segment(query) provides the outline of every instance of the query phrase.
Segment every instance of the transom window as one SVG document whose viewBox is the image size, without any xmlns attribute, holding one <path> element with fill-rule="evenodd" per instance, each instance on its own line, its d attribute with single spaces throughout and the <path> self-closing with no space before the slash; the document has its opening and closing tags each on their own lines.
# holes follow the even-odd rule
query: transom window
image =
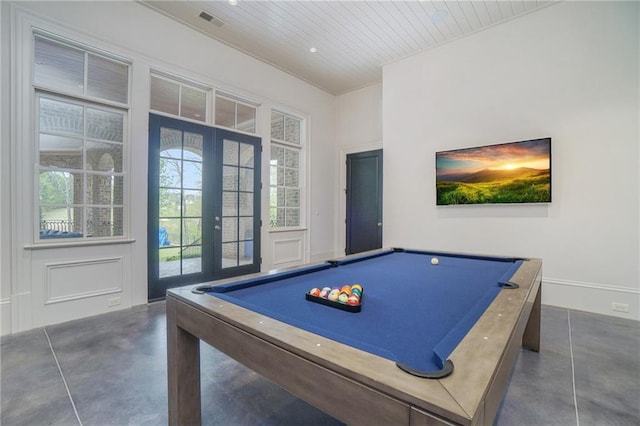
<svg viewBox="0 0 640 426">
<path fill-rule="evenodd" d="M 256 133 L 256 118 L 257 110 L 256 106 L 245 102 L 238 101 L 231 96 L 218 93 L 216 96 L 215 121 L 216 125 L 251 133 Z"/>
<path fill-rule="evenodd" d="M 37 134 L 37 181 L 39 229 L 39 238 L 43 240 L 65 238 L 120 237 L 125 236 L 125 166 L 129 87 L 129 67 L 126 63 L 87 51 L 68 44 L 36 35 L 35 39 L 33 84 L 36 90 Z"/>
<path fill-rule="evenodd" d="M 270 228 L 279 228 L 297 227 L 301 226 L 301 203 L 302 172 L 302 147 L 301 143 L 302 137 L 302 120 L 280 112 L 272 111 L 271 118 L 271 145 L 270 168 Z"/>
<path fill-rule="evenodd" d="M 207 122 L 207 101 L 208 91 L 203 89 L 160 76 L 151 74 L 150 101 L 150 110 L 166 113 L 179 117 L 203 122 Z"/>
</svg>

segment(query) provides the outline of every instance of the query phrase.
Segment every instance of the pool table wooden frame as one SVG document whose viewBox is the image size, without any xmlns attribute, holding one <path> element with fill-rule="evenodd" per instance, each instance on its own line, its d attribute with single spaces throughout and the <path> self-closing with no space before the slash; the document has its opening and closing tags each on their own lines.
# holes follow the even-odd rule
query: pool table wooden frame
<svg viewBox="0 0 640 426">
<path fill-rule="evenodd" d="M 422 379 L 403 372 L 392 361 L 317 335 L 248 310 L 208 294 L 192 294 L 192 286 L 169 290 L 166 297 L 169 417 L 169 425 L 196 425 L 201 423 L 200 366 L 199 341 L 204 341 L 326 413 L 348 424 L 377 425 L 489 425 L 493 423 L 521 345 L 538 351 L 540 339 L 541 259 L 526 259 L 510 280 L 519 283 L 519 289 L 503 289 L 449 357 L 456 366 L 452 375 L 441 379 Z M 261 276 L 283 271 L 279 270 L 254 275 Z"/>
</svg>

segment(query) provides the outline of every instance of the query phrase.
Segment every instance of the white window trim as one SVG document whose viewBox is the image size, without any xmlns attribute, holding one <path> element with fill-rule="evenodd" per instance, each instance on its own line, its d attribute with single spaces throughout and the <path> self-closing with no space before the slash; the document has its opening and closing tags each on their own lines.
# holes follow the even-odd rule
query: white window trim
<svg viewBox="0 0 640 426">
<path fill-rule="evenodd" d="M 11 161 L 14 166 L 11 170 L 11 239 L 15 244 L 15 250 L 31 248 L 35 245 L 42 246 L 72 246 L 95 245 L 95 240 L 105 244 L 130 241 L 131 227 L 130 173 L 131 143 L 125 143 L 123 150 L 123 173 L 125 177 L 123 200 L 123 235 L 116 237 L 95 237 L 63 241 L 59 239 L 39 240 L 39 217 L 35 173 L 38 166 L 38 134 L 36 111 L 36 104 L 38 91 L 105 105 L 126 110 L 124 136 L 125 141 L 131 141 L 131 110 L 133 62 L 119 49 L 43 20 L 24 11 L 16 4 L 11 5 L 13 28 L 12 26 L 11 61 Z M 128 104 L 74 95 L 33 84 L 33 61 L 36 35 L 40 35 L 128 65 Z M 14 270 L 18 270 L 18 260 L 21 252 L 14 252 Z M 82 39 L 82 43 L 73 41 Z"/>
<path fill-rule="evenodd" d="M 300 158 L 301 163 L 299 169 L 300 211 L 300 226 L 282 227 L 270 227 L 270 189 L 266 193 L 267 204 L 266 227 L 268 233 L 278 233 L 298 231 L 307 231 L 310 223 L 310 201 L 311 197 L 308 190 L 311 176 L 310 164 L 310 154 L 311 150 L 310 137 L 310 115 L 273 105 L 266 109 L 269 118 L 268 123 L 268 147 L 267 170 L 267 176 L 266 187 L 271 188 L 270 171 L 271 149 L 273 143 L 292 148 L 299 149 L 301 153 Z M 286 115 L 300 120 L 300 128 L 301 136 L 299 144 L 289 142 L 271 137 L 271 115 L 272 111 Z M 308 252 L 310 242 L 307 242 L 306 252 Z"/>
</svg>

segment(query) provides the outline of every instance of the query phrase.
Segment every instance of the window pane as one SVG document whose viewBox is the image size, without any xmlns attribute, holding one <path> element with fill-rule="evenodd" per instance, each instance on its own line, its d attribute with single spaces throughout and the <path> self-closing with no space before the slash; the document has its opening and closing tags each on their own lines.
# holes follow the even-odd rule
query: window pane
<svg viewBox="0 0 640 426">
<path fill-rule="evenodd" d="M 91 207 L 87 209 L 88 214 L 87 221 L 87 236 L 97 237 L 122 236 L 122 228 L 121 224 L 122 220 L 122 208 Z M 115 225 L 120 222 L 119 226 Z"/>
<path fill-rule="evenodd" d="M 246 242 L 240 242 L 239 245 L 240 258 L 239 259 L 239 265 L 253 264 L 253 241 L 248 241 Z"/>
<path fill-rule="evenodd" d="M 239 193 L 239 215 L 244 216 L 253 216 L 254 211 L 253 208 L 253 193 Z"/>
<path fill-rule="evenodd" d="M 184 194 L 184 199 L 183 203 L 184 207 L 184 215 L 190 217 L 202 217 L 202 191 L 191 190 L 187 191 L 185 189 Z"/>
<path fill-rule="evenodd" d="M 124 114 L 111 112 L 89 108 L 87 108 L 86 115 L 87 136 L 91 138 L 119 142 L 123 142 L 124 124 Z"/>
<path fill-rule="evenodd" d="M 253 240 L 253 224 L 254 222 L 253 217 L 243 217 L 239 219 L 239 234 L 240 240 Z"/>
<path fill-rule="evenodd" d="M 238 266 L 238 243 L 235 242 L 231 243 L 226 243 L 222 244 L 222 267 L 225 268 L 234 267 Z"/>
<path fill-rule="evenodd" d="M 159 188 L 159 217 L 179 217 L 181 212 L 181 192 L 179 189 L 175 189 Z"/>
<path fill-rule="evenodd" d="M 80 50 L 38 37 L 35 37 L 34 83 L 40 85 L 51 87 L 59 91 L 70 92 L 76 94 L 82 94 L 84 90 L 84 52 Z"/>
<path fill-rule="evenodd" d="M 227 218 L 226 217 L 222 219 L 222 242 L 238 241 L 238 219 L 233 217 Z"/>
<path fill-rule="evenodd" d="M 181 219 L 175 218 L 177 219 L 160 219 L 159 224 L 166 232 L 165 239 L 166 237 L 165 244 L 166 246 L 179 247 L 181 243 Z M 174 253 L 179 257 L 179 250 Z"/>
<path fill-rule="evenodd" d="M 40 134 L 39 141 L 40 146 L 39 163 L 43 166 L 49 166 L 62 168 L 83 169 L 83 157 L 82 140 L 80 139 L 44 134 Z"/>
<path fill-rule="evenodd" d="M 172 159 L 160 158 L 160 187 L 182 188 L 182 161 L 176 159 Z"/>
<path fill-rule="evenodd" d="M 290 187 L 297 187 L 298 185 L 298 174 L 297 170 L 293 169 L 285 169 L 285 186 Z"/>
<path fill-rule="evenodd" d="M 299 226 L 300 222 L 299 217 L 299 209 L 290 208 L 286 208 L 286 226 Z"/>
<path fill-rule="evenodd" d="M 239 190 L 241 191 L 254 192 L 254 173 L 252 169 L 248 169 L 240 168 L 239 171 L 239 175 L 240 180 L 239 185 Z"/>
<path fill-rule="evenodd" d="M 202 272 L 202 246 L 197 244 L 193 244 L 186 247 L 182 250 L 182 267 L 183 269 L 182 274 L 189 274 L 198 273 Z"/>
<path fill-rule="evenodd" d="M 298 189 L 287 188 L 286 191 L 286 206 L 289 207 L 300 207 L 299 193 Z"/>
<path fill-rule="evenodd" d="M 69 207 L 59 208 L 49 208 L 45 207 L 40 209 L 40 226 L 39 235 L 40 239 L 46 239 L 79 238 L 83 237 L 82 228 L 82 209 Z"/>
<path fill-rule="evenodd" d="M 283 166 L 284 164 L 284 160 L 285 156 L 284 152 L 284 148 L 280 146 L 272 145 L 271 150 L 271 157 L 272 165 L 275 160 L 275 165 L 279 166 Z"/>
<path fill-rule="evenodd" d="M 116 144 L 90 141 L 86 143 L 87 149 L 87 168 L 95 171 L 122 172 L 122 164 L 123 146 L 120 144 Z"/>
<path fill-rule="evenodd" d="M 179 84 L 152 76 L 151 78 L 150 109 L 164 112 L 175 115 L 178 115 L 179 111 Z"/>
<path fill-rule="evenodd" d="M 294 149 L 285 149 L 285 162 L 284 164 L 286 167 L 295 168 L 297 169 L 299 166 L 299 151 Z"/>
<path fill-rule="evenodd" d="M 222 215 L 226 217 L 227 216 L 237 216 L 238 212 L 238 193 L 234 192 L 223 192 L 223 198 Z"/>
<path fill-rule="evenodd" d="M 184 132 L 184 147 L 183 158 L 187 160 L 202 161 L 203 143 L 203 135 L 195 133 Z"/>
<path fill-rule="evenodd" d="M 215 124 L 221 126 L 232 128 L 235 128 L 235 108 L 236 102 L 225 98 L 220 97 L 216 97 L 215 114 Z"/>
<path fill-rule="evenodd" d="M 183 187 L 191 189 L 202 189 L 202 163 L 198 162 L 184 161 L 183 164 Z"/>
<path fill-rule="evenodd" d="M 284 140 L 284 116 L 283 114 L 272 111 L 271 118 L 271 138 L 282 140 Z"/>
<path fill-rule="evenodd" d="M 49 99 L 41 97 L 39 115 L 40 132 L 47 132 L 62 133 L 83 136 L 83 107 L 75 104 Z"/>
<path fill-rule="evenodd" d="M 238 168 L 235 167 L 223 166 L 223 190 L 236 191 L 238 190 Z"/>
<path fill-rule="evenodd" d="M 74 177 L 70 172 L 56 171 L 42 171 L 39 176 L 39 199 L 41 207 L 49 205 L 53 208 L 61 208 L 65 209 L 74 203 L 75 188 L 74 181 Z M 59 213 L 65 213 L 70 216 L 70 211 L 62 211 Z M 60 219 L 60 216 L 56 214 L 55 219 Z M 70 220 L 73 218 L 69 216 L 66 219 Z"/>
<path fill-rule="evenodd" d="M 121 205 L 123 198 L 123 178 L 120 176 L 102 175 L 94 174 L 87 174 L 86 199 L 86 204 L 111 205 Z"/>
<path fill-rule="evenodd" d="M 240 160 L 239 164 L 244 167 L 253 168 L 254 166 L 254 151 L 255 149 L 253 145 L 242 143 L 240 143 Z"/>
<path fill-rule="evenodd" d="M 121 63 L 102 57 L 91 54 L 88 55 L 87 80 L 87 95 L 125 104 L 128 103 L 128 65 Z"/>
<path fill-rule="evenodd" d="M 166 128 L 160 128 L 160 156 L 165 157 L 178 158 L 182 157 L 182 131 Z"/>
<path fill-rule="evenodd" d="M 182 91 L 181 98 L 181 116 L 201 121 L 205 121 L 206 115 L 206 92 L 185 86 L 181 86 Z"/>
<path fill-rule="evenodd" d="M 201 222 L 201 218 L 191 218 L 189 219 L 183 219 L 183 247 L 191 245 L 198 244 L 198 245 L 202 243 Z"/>
<path fill-rule="evenodd" d="M 285 116 L 285 135 L 284 140 L 288 142 L 300 144 L 300 120 Z"/>
<path fill-rule="evenodd" d="M 238 142 L 231 141 L 227 140 L 224 140 L 223 151 L 223 163 L 229 165 L 239 165 L 239 151 L 238 153 L 239 146 Z"/>
<path fill-rule="evenodd" d="M 255 133 L 256 123 L 256 108 L 251 106 L 245 105 L 238 103 L 237 106 L 237 129 L 243 131 Z"/>
<path fill-rule="evenodd" d="M 277 211 L 276 227 L 284 227 L 286 226 L 285 217 L 285 209 L 283 208 L 278 208 Z"/>
</svg>

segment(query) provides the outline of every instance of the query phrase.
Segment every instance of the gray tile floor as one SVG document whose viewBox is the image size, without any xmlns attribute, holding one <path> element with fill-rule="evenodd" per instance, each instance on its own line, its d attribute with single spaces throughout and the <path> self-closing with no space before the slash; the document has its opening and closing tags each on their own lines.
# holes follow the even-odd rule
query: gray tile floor
<svg viewBox="0 0 640 426">
<path fill-rule="evenodd" d="M 19 425 L 162 425 L 167 423 L 165 309 L 163 301 L 149 305 L 34 330 L 1 339 L 1 421 L 2 426 Z M 543 310 L 541 353 L 521 351 L 495 425 L 640 425 L 640 323 L 632 321 L 544 306 Z M 203 343 L 202 351 L 203 423 L 209 425 L 340 425 L 336 421 Z"/>
</svg>

